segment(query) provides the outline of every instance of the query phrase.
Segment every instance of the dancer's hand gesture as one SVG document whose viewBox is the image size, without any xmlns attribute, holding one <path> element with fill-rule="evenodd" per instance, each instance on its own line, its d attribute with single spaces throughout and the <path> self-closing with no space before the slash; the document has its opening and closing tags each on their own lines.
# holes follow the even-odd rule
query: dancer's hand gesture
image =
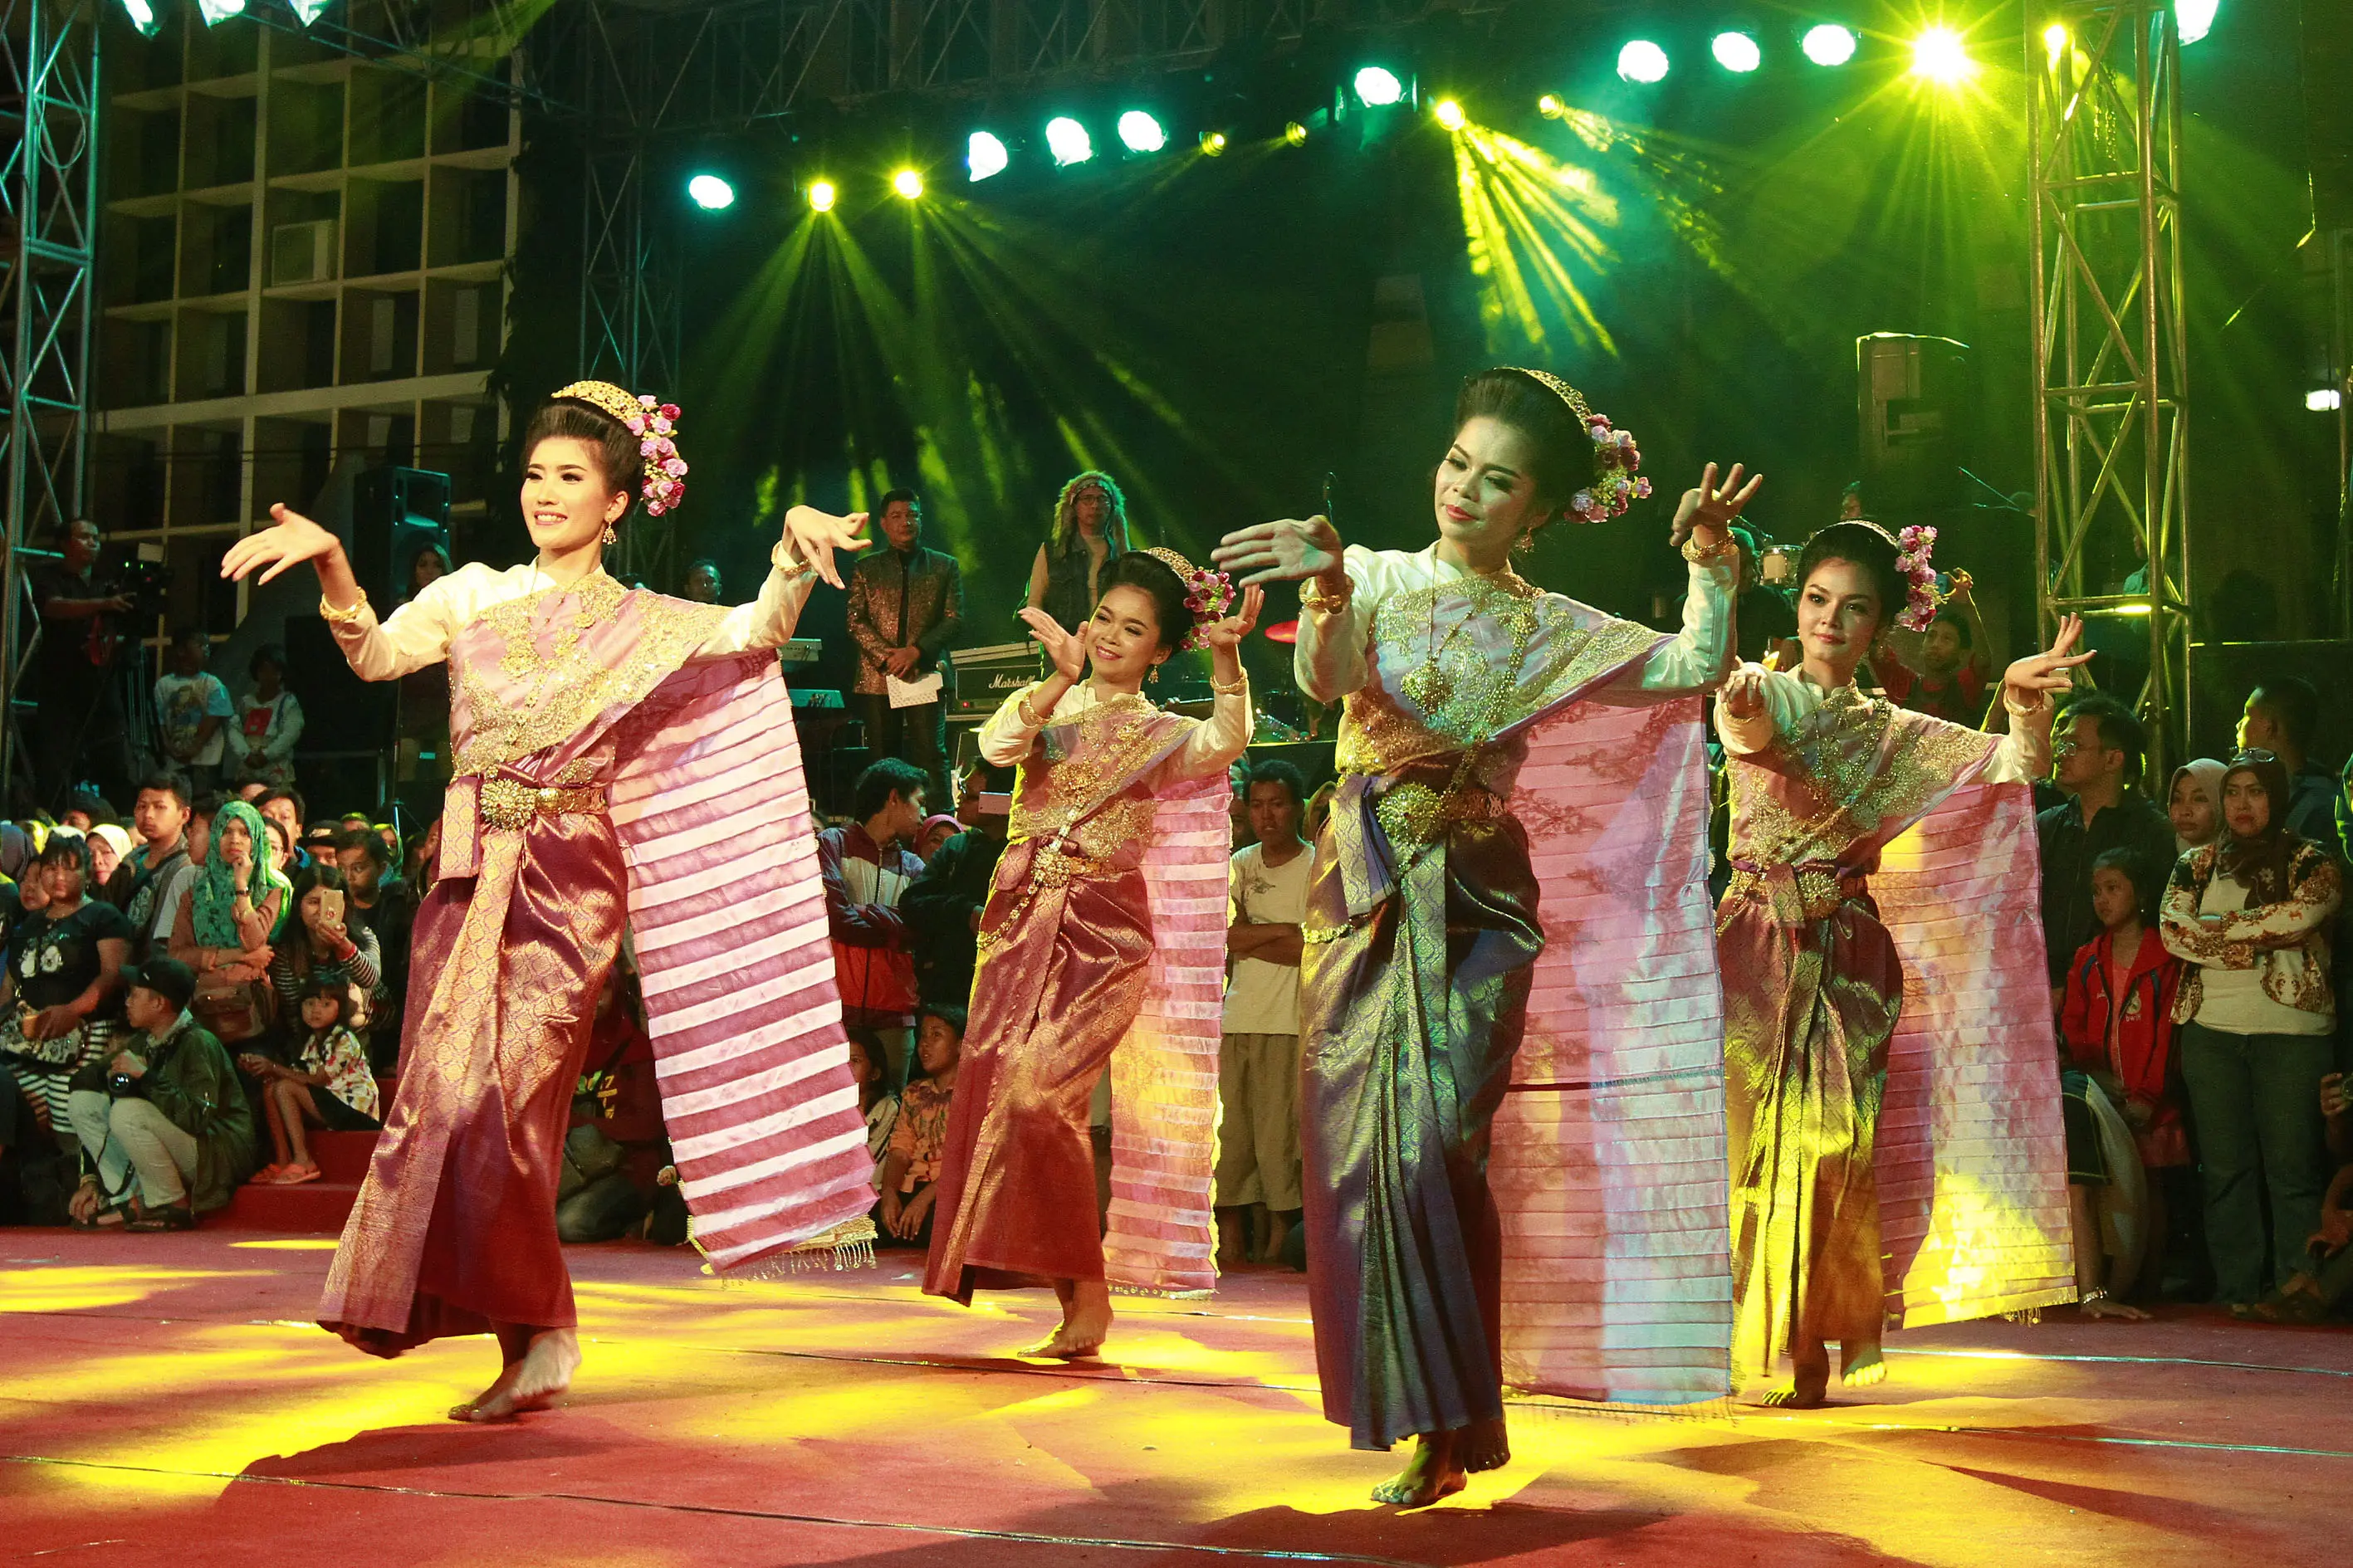
<svg viewBox="0 0 2353 1568">
<path fill-rule="evenodd" d="M 1303 520 L 1285 519 L 1238 530 L 1225 535 L 1210 556 L 1217 569 L 1240 574 L 1236 581 L 1246 589 L 1271 581 L 1299 581 L 1340 570 L 1344 546 L 1330 520 L 1319 515 Z"/>
<path fill-rule="evenodd" d="M 1263 605 L 1263 590 L 1258 587 L 1244 587 L 1239 606 L 1234 613 L 1201 626 L 1201 636 L 1213 655 L 1233 652 L 1245 636 L 1255 626 Z"/>
<path fill-rule="evenodd" d="M 2058 636 L 2048 650 L 2021 658 L 2010 666 L 2004 675 L 2005 696 L 2017 707 L 2023 709 L 2040 705 L 2044 700 L 2043 693 L 2067 690 L 2074 685 L 2070 672 L 2094 657 L 2094 653 L 2071 654 L 2084 627 L 2081 616 L 2070 615 L 2063 621 Z"/>
<path fill-rule="evenodd" d="M 832 558 L 836 551 L 849 552 L 862 549 L 868 542 L 864 534 L 869 514 L 861 512 L 840 518 L 810 507 L 797 505 L 787 510 L 784 529 L 800 560 L 817 572 L 821 580 L 839 589 L 844 584 Z"/>
<path fill-rule="evenodd" d="M 237 541 L 224 555 L 219 574 L 224 579 L 242 580 L 261 567 L 260 583 L 267 584 L 299 563 L 323 559 L 341 552 L 341 542 L 335 534 L 281 503 L 269 508 L 275 524 Z"/>
<path fill-rule="evenodd" d="M 1736 462 L 1719 488 L 1716 465 L 1713 461 L 1705 465 L 1700 487 L 1683 492 L 1671 530 L 1670 545 L 1680 547 L 1697 527 L 1722 531 L 1738 516 L 1762 483 L 1762 474 L 1750 477 L 1744 487 L 1741 482 L 1745 466 Z"/>
<path fill-rule="evenodd" d="M 1050 615 L 1041 609 L 1030 607 L 1018 613 L 1063 677 L 1075 683 L 1083 675 L 1088 651 L 1088 642 L 1083 634 L 1067 631 Z"/>
<path fill-rule="evenodd" d="M 1727 679 L 1722 691 L 1722 702 L 1727 718 L 1743 721 L 1752 719 L 1765 711 L 1764 670 L 1745 665 Z"/>
</svg>

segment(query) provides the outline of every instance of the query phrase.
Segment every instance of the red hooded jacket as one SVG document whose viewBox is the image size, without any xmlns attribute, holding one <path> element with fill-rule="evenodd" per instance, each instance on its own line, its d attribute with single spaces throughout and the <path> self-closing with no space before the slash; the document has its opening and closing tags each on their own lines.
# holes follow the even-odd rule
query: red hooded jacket
<svg viewBox="0 0 2353 1568">
<path fill-rule="evenodd" d="M 2060 1026 L 2062 1038 L 2073 1065 L 2088 1071 L 2111 1070 L 2124 1082 L 2128 1105 L 2147 1108 L 2148 1122 L 2135 1131 L 2144 1165 L 2154 1167 L 2189 1163 L 2187 1134 L 2177 1090 L 2175 1000 L 2184 975 L 2181 962 L 2166 949 L 2154 930 L 2145 930 L 2121 998 L 2112 995 L 2109 976 L 2113 937 L 2105 931 L 2076 952 L 2068 971 Z M 2108 1043 L 2111 1015 L 2122 1007 L 2113 1060 Z"/>
</svg>

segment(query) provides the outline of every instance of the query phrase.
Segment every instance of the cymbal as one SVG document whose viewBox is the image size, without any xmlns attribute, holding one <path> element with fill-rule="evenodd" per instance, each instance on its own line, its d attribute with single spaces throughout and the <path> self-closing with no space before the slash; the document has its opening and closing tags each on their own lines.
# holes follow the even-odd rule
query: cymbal
<svg viewBox="0 0 2353 1568">
<path fill-rule="evenodd" d="M 1287 644 L 1296 644 L 1300 622 L 1294 619 L 1266 626 L 1262 634 L 1268 640 Z"/>
</svg>

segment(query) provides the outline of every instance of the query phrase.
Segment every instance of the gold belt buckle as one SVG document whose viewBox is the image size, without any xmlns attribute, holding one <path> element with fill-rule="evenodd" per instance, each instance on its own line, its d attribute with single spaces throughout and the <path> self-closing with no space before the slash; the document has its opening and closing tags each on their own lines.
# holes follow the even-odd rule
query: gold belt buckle
<svg viewBox="0 0 2353 1568">
<path fill-rule="evenodd" d="M 485 779 L 480 790 L 479 815 L 484 825 L 496 828 L 518 829 L 528 827 L 538 816 L 595 810 L 601 805 L 600 793 L 593 787 L 578 788 L 530 784 L 502 773 Z"/>
</svg>

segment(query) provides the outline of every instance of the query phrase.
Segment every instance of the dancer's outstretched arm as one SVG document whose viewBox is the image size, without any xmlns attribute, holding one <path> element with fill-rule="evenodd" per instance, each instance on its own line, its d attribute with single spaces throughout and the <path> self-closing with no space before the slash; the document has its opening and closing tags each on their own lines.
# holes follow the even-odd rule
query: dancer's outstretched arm
<svg viewBox="0 0 2353 1568">
<path fill-rule="evenodd" d="M 842 580 L 834 560 L 835 552 L 863 548 L 867 513 L 838 517 L 804 505 L 787 510 L 783 536 L 771 553 L 772 567 L 755 600 L 734 607 L 697 650 L 697 658 L 721 658 L 760 648 L 779 647 L 790 640 L 799 614 L 819 579 L 839 588 Z"/>
<path fill-rule="evenodd" d="M 1688 589 L 1678 637 L 1653 652 L 1642 664 L 1639 683 L 1645 689 L 1672 690 L 1696 689 L 1714 685 L 1724 673 L 1734 628 L 1733 605 L 1738 569 L 1737 552 L 1728 530 L 1763 482 L 1759 473 L 1742 484 L 1743 466 L 1736 462 L 1719 485 L 1716 464 L 1705 466 L 1700 486 L 1684 493 L 1671 528 L 1670 543 L 1682 548 L 1688 563 Z"/>
<path fill-rule="evenodd" d="M 481 574 L 473 565 L 437 579 L 380 624 L 353 573 L 341 540 L 332 532 L 280 503 L 270 508 L 274 524 L 237 541 L 224 556 L 221 576 L 240 581 L 258 571 L 264 584 L 306 561 L 314 568 L 322 588 L 322 612 L 355 673 L 371 682 L 394 679 L 446 658 L 451 637 L 463 623 L 462 602 Z"/>
</svg>

